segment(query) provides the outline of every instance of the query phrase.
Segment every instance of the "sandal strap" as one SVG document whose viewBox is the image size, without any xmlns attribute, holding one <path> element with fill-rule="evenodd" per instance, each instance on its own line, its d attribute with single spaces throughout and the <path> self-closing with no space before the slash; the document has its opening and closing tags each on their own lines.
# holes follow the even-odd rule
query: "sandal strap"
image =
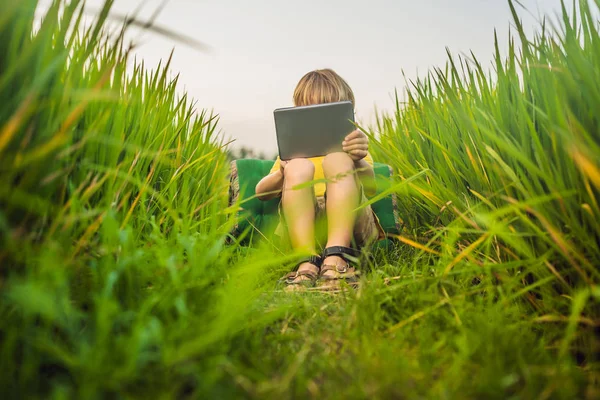
<svg viewBox="0 0 600 400">
<path fill-rule="evenodd" d="M 352 248 L 341 246 L 330 246 L 332 247 L 325 248 L 321 256 L 323 260 L 324 259 L 331 256 L 338 256 L 345 260 L 346 262 L 351 263 L 357 263 L 361 253 L 357 250 Z"/>
<path fill-rule="evenodd" d="M 297 267 L 301 264 L 306 262 L 310 263 L 319 268 L 321 267 L 323 259 L 321 256 L 317 255 L 312 255 L 300 261 L 297 265 Z"/>
<path fill-rule="evenodd" d="M 342 274 L 348 272 L 349 268 L 353 268 L 347 263 L 345 266 L 333 265 L 329 265 L 329 264 L 321 266 L 320 275 L 323 275 L 325 272 L 332 271 Z"/>
<path fill-rule="evenodd" d="M 319 276 L 319 271 L 315 272 L 316 271 L 308 270 L 298 271 L 299 266 L 304 263 L 309 263 L 315 266 L 320 270 L 322 263 L 322 258 L 318 255 L 312 255 L 302 259 L 295 265 L 295 270 L 285 275 L 282 279 L 283 280 L 289 283 L 294 280 L 298 277 L 303 276 L 309 278 L 313 282 L 317 280 Z"/>
<path fill-rule="evenodd" d="M 298 277 L 303 276 L 308 278 L 312 281 L 316 281 L 318 278 L 318 273 L 310 270 L 305 270 L 301 271 L 295 271 L 291 272 L 284 276 L 283 280 L 288 281 L 292 281 L 296 279 Z"/>
<path fill-rule="evenodd" d="M 324 265 L 321 270 L 320 275 L 320 279 L 327 281 L 343 280 L 350 282 L 357 281 L 360 275 L 360 271 L 357 270 L 353 267 L 348 266 L 345 270 L 339 270 L 339 266 L 333 265 Z M 325 275 L 324 273 L 329 271 L 333 271 L 337 273 L 337 275 Z"/>
<path fill-rule="evenodd" d="M 294 268 L 294 271 L 298 269 L 302 263 L 309 263 L 313 265 L 318 268 L 320 268 L 324 259 L 321 256 L 317 255 L 312 255 L 307 257 L 306 257 L 299 260 L 296 264 Z"/>
</svg>

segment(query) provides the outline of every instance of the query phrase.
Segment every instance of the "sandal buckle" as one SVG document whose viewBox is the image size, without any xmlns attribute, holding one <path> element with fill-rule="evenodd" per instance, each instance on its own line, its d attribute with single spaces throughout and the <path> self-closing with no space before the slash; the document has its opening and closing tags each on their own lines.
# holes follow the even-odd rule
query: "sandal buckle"
<svg viewBox="0 0 600 400">
<path fill-rule="evenodd" d="M 288 283 L 292 283 L 297 279 L 299 275 L 298 276 L 298 271 L 295 271 L 294 275 L 288 275 L 286 279 L 287 284 Z"/>
<path fill-rule="evenodd" d="M 340 269 L 340 267 L 339 265 L 335 265 L 337 266 L 335 267 L 337 272 L 340 273 L 346 273 L 348 270 L 348 264 L 347 264 Z"/>
</svg>

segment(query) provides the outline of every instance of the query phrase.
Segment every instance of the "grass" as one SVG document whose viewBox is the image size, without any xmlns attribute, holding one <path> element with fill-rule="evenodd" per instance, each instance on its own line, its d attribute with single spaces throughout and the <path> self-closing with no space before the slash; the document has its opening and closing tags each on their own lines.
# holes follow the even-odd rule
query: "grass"
<svg viewBox="0 0 600 400">
<path fill-rule="evenodd" d="M 127 68 L 130 50 L 120 35 L 107 35 L 106 22 L 112 2 L 108 1 L 92 25 L 82 26 L 83 1 L 54 2 L 34 31 L 36 0 L 3 1 L 0 21 L 0 286 L 0 392 L 3 398 L 40 397 L 128 397 L 299 398 L 594 398 L 598 396 L 600 221 L 599 117 L 600 101 L 600 38 L 596 16 L 600 4 L 581 0 L 554 25 L 545 21 L 534 38 L 525 37 L 515 9 L 515 33 L 506 56 L 496 55 L 492 71 L 471 57 L 449 57 L 449 63 L 410 85 L 395 114 L 380 116 L 372 142 L 376 159 L 394 166 L 404 228 L 397 248 L 378 252 L 359 289 L 336 293 L 284 294 L 274 284 L 292 259 L 266 246 L 243 248 L 228 240 L 236 209 L 228 206 L 227 154 L 216 132 L 217 116 L 195 111 L 194 102 L 176 92 L 177 80 L 169 77 L 169 61 L 152 71 L 137 62 Z"/>
</svg>

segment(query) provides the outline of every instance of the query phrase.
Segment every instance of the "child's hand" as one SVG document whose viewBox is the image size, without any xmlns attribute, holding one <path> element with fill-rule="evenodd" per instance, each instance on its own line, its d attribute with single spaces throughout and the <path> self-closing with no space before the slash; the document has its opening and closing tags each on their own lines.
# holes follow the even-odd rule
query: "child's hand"
<svg viewBox="0 0 600 400">
<path fill-rule="evenodd" d="M 280 172 L 282 175 L 283 177 L 285 166 L 286 168 L 287 162 L 287 161 L 280 160 Z"/>
<path fill-rule="evenodd" d="M 343 146 L 343 151 L 347 153 L 355 162 L 359 161 L 367 156 L 368 148 L 368 137 L 361 131 L 357 129 L 345 137 L 345 138 L 342 144 Z"/>
</svg>

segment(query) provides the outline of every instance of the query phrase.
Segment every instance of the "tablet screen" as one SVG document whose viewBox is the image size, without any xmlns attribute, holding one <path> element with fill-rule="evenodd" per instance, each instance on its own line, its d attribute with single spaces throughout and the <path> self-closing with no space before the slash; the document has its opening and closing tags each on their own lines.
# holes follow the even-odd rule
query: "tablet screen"
<svg viewBox="0 0 600 400">
<path fill-rule="evenodd" d="M 349 101 L 330 103 L 298 107 L 282 108 L 274 111 L 278 147 L 280 159 L 285 160 L 296 158 L 307 158 L 321 156 L 334 152 L 342 151 L 342 143 L 345 137 L 355 129 L 353 104 Z"/>
</svg>

